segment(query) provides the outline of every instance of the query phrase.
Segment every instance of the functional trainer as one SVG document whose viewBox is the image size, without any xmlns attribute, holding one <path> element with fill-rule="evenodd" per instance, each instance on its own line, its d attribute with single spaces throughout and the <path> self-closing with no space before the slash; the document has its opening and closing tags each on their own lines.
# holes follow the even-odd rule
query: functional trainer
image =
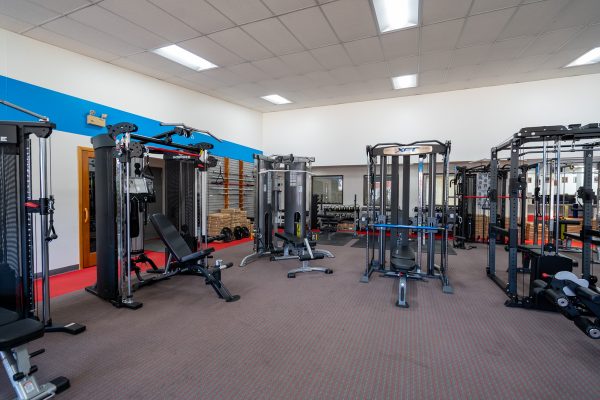
<svg viewBox="0 0 600 400">
<path fill-rule="evenodd" d="M 433 140 L 413 142 L 408 144 L 386 143 L 366 147 L 368 169 L 367 174 L 368 195 L 366 233 L 366 268 L 360 282 L 368 283 L 372 273 L 377 272 L 386 277 L 399 278 L 397 306 L 405 308 L 409 306 L 407 301 L 408 279 L 422 280 L 426 277 L 440 279 L 444 293 L 454 293 L 447 274 L 448 266 L 448 227 L 451 222 L 448 211 L 449 158 L 451 143 Z M 411 156 L 418 156 L 418 200 L 416 221 L 410 221 L 410 166 Z M 437 181 L 430 178 L 437 176 L 437 155 L 442 155 L 443 167 L 441 218 L 436 217 L 436 199 Z M 429 179 L 426 199 L 424 195 L 424 161 L 428 158 L 428 169 Z M 435 234 L 440 234 L 440 265 L 435 265 L 436 243 Z M 417 233 L 417 241 L 416 252 L 409 243 L 411 231 Z M 391 248 L 389 262 L 386 255 L 387 232 L 390 232 Z M 391 167 L 391 176 L 390 199 L 387 194 L 388 166 Z M 400 159 L 402 159 L 402 198 L 400 204 Z M 424 271 L 422 256 L 425 251 L 427 256 Z"/>
<path fill-rule="evenodd" d="M 169 131 L 152 137 L 136 134 L 138 127 L 133 124 L 125 122 L 106 127 L 109 134 L 98 135 L 92 139 L 96 155 L 96 186 L 97 244 L 97 283 L 86 290 L 118 307 L 137 309 L 144 305 L 134 299 L 133 292 L 140 288 L 169 278 L 177 274 L 199 272 L 193 275 L 204 275 L 210 252 L 191 260 L 180 260 L 176 267 L 168 263 L 164 269 L 150 269 L 151 277 L 146 276 L 134 284 L 130 274 L 137 271 L 133 252 L 133 238 L 138 238 L 139 232 L 132 228 L 139 228 L 139 222 L 132 223 L 132 205 L 138 196 L 148 196 L 151 191 L 147 176 L 137 173 L 136 163 L 151 151 L 160 154 L 167 152 L 164 148 L 182 151 L 195 156 L 200 164 L 206 148 L 213 148 L 210 144 L 185 145 L 173 142 L 172 136 L 182 136 L 189 139 L 193 133 L 202 131 L 179 124 Z M 193 247 L 186 244 L 190 253 L 196 250 L 197 242 Z M 163 224 L 157 224 L 152 222 L 157 230 L 163 227 L 168 228 Z M 222 262 L 219 266 L 219 271 L 230 265 Z M 170 254 L 183 254 L 181 249 L 175 251 L 171 249 Z M 190 266 L 191 261 L 199 265 L 195 271 Z M 161 148 L 150 148 L 148 144 L 161 145 Z M 168 236 L 172 242 L 171 235 L 161 235 L 162 239 Z M 173 228 L 179 234 L 178 228 Z"/>
</svg>

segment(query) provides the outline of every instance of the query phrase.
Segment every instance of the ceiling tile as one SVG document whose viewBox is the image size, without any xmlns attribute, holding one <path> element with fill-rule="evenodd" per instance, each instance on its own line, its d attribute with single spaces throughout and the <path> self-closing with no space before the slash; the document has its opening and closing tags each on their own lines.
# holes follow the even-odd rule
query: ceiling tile
<svg viewBox="0 0 600 400">
<path fill-rule="evenodd" d="M 202 75 L 209 78 L 216 80 L 226 85 L 227 86 L 231 86 L 243 83 L 245 83 L 243 78 L 228 70 L 223 68 L 217 68 L 208 70 L 196 73 Z"/>
<path fill-rule="evenodd" d="M 381 42 L 385 56 L 388 59 L 418 54 L 419 28 L 415 28 L 413 29 L 407 29 L 381 35 Z"/>
<path fill-rule="evenodd" d="M 253 61 L 268 58 L 272 56 L 272 54 L 246 33 L 238 27 L 228 29 L 214 33 L 208 36 L 213 40 L 232 52 L 247 60 Z"/>
<path fill-rule="evenodd" d="M 39 25 L 53 18 L 60 16 L 60 14 L 43 7 L 36 4 L 21 0 L 2 0 L 1 5 L 1 13 L 12 18 L 35 25 Z"/>
<path fill-rule="evenodd" d="M 90 5 L 93 1 L 83 0 L 27 0 L 29 1 L 61 14 L 65 14 L 72 11 L 84 6 Z"/>
<path fill-rule="evenodd" d="M 422 52 L 449 50 L 454 49 L 456 44 L 465 20 L 461 19 L 426 26 L 422 28 L 421 47 Z"/>
<path fill-rule="evenodd" d="M 568 6 L 559 13 L 552 25 L 552 29 L 558 29 L 585 25 L 600 20 L 600 1 L 596 0 L 576 0 L 571 2 Z"/>
<path fill-rule="evenodd" d="M 423 16 L 422 20 L 424 25 L 428 25 L 434 23 L 449 20 L 460 18 L 464 18 L 467 14 L 473 0 L 454 0 L 450 1 L 446 0 L 427 0 L 423 2 L 422 10 Z"/>
<path fill-rule="evenodd" d="M 500 9 L 513 7 L 518 5 L 522 0 L 474 0 L 474 2 L 471 10 L 471 14 L 475 14 L 492 11 L 498 10 Z"/>
<path fill-rule="evenodd" d="M 119 58 L 119 55 L 98 49 L 96 46 L 86 44 L 80 41 L 62 35 L 41 27 L 38 27 L 25 33 L 25 36 L 27 36 L 37 40 L 87 56 L 106 61 L 110 61 Z"/>
<path fill-rule="evenodd" d="M 168 72 L 157 69 L 145 64 L 144 62 L 139 60 L 134 56 L 132 56 L 133 58 L 128 57 L 115 60 L 111 62 L 112 64 L 143 74 L 160 79 L 165 79 L 169 77 L 173 76 L 173 74 Z M 148 54 L 146 53 L 140 53 L 143 54 Z"/>
<path fill-rule="evenodd" d="M 333 27 L 341 41 L 349 41 L 377 35 L 377 31 L 369 2 L 364 0 L 341 0 L 326 4 L 321 7 L 325 15 Z"/>
<path fill-rule="evenodd" d="M 127 43 L 116 37 L 97 30 L 67 17 L 63 17 L 45 24 L 43 27 L 51 31 L 99 49 L 100 50 L 121 56 L 126 56 L 143 51 L 143 49 Z"/>
<path fill-rule="evenodd" d="M 280 19 L 294 35 L 299 40 L 303 43 L 306 48 L 310 49 L 336 44 L 338 40 L 322 13 L 319 7 L 314 7 L 298 11 L 281 16 Z"/>
<path fill-rule="evenodd" d="M 362 80 L 362 76 L 359 71 L 356 67 L 342 67 L 329 72 L 339 84 L 343 84 L 351 82 L 354 82 Z"/>
<path fill-rule="evenodd" d="M 418 72 L 419 62 L 419 57 L 415 56 L 408 57 L 400 58 L 388 61 L 388 65 L 391 76 L 397 76 L 410 74 L 414 74 Z"/>
<path fill-rule="evenodd" d="M 456 68 L 450 69 L 449 68 L 447 78 L 448 82 L 463 81 L 471 79 L 476 71 L 477 67 L 474 65 L 468 65 L 460 67 Z"/>
<path fill-rule="evenodd" d="M 336 81 L 330 73 L 326 71 L 316 71 L 306 74 L 305 76 L 312 80 L 313 82 L 319 86 L 333 85 Z"/>
<path fill-rule="evenodd" d="M 516 13 L 500 36 L 500 39 L 538 34 L 550 28 L 552 22 L 559 12 L 570 0 L 545 0 L 539 2 L 523 5 L 519 7 Z"/>
<path fill-rule="evenodd" d="M 243 59 L 206 37 L 199 37 L 191 40 L 178 43 L 179 46 L 198 55 L 219 66 L 226 66 L 239 64 L 245 61 Z"/>
<path fill-rule="evenodd" d="M 309 51 L 305 51 L 297 53 L 280 56 L 280 58 L 283 62 L 289 66 L 291 70 L 298 74 L 304 74 L 324 69 L 315 59 Z"/>
<path fill-rule="evenodd" d="M 207 34 L 234 26 L 234 23 L 224 16 L 217 10 L 203 0 L 149 0 L 154 4 L 171 14 L 199 32 Z"/>
<path fill-rule="evenodd" d="M 298 52 L 303 50 L 303 46 L 285 27 L 276 17 L 263 20 L 242 26 L 244 30 L 269 50 L 276 55 L 280 55 L 289 53 Z"/>
<path fill-rule="evenodd" d="M 518 56 L 523 53 L 524 49 L 532 43 L 535 37 L 520 37 L 518 38 L 511 39 L 495 42 L 492 46 L 490 52 L 486 61 L 488 62 L 500 60 L 505 60 L 514 58 Z"/>
<path fill-rule="evenodd" d="M 230 19 L 239 25 L 255 21 L 272 16 L 272 14 L 270 10 L 262 4 L 260 0 L 207 0 L 211 4 L 223 14 Z"/>
<path fill-rule="evenodd" d="M 358 65 L 361 64 L 379 62 L 385 59 L 378 37 L 372 37 L 351 42 L 344 43 L 344 46 L 353 62 Z"/>
<path fill-rule="evenodd" d="M 380 78 L 390 78 L 391 76 L 390 70 L 387 62 L 378 62 L 380 63 L 364 64 L 357 67 L 362 76 L 364 80 L 374 80 Z"/>
<path fill-rule="evenodd" d="M 291 75 L 295 72 L 280 59 L 277 57 L 267 59 L 256 61 L 252 63 L 252 64 L 268 74 L 271 78 L 278 78 Z"/>
<path fill-rule="evenodd" d="M 476 44 L 491 43 L 495 41 L 503 30 L 509 20 L 516 10 L 512 8 L 503 10 L 471 16 L 468 18 L 463 33 L 459 42 L 459 47 L 472 45 Z"/>
<path fill-rule="evenodd" d="M 282 78 L 278 80 L 278 90 L 285 91 L 296 91 L 304 89 L 310 87 L 314 87 L 316 84 L 306 76 L 297 75 L 295 76 L 291 76 Z"/>
<path fill-rule="evenodd" d="M 228 69 L 248 82 L 254 82 L 267 79 L 270 77 L 266 73 L 259 69 L 251 63 L 244 63 L 228 67 Z"/>
<path fill-rule="evenodd" d="M 531 56 L 527 57 L 523 57 L 512 61 L 511 64 L 510 73 L 521 73 L 531 71 L 536 69 L 546 60 L 546 56 Z"/>
<path fill-rule="evenodd" d="M 222 82 L 200 72 L 191 72 L 190 74 L 182 75 L 181 74 L 181 78 L 195 83 L 207 88 L 211 89 L 215 89 L 223 87 L 227 85 L 227 83 Z"/>
<path fill-rule="evenodd" d="M 475 75 L 476 78 L 487 77 L 491 77 L 505 75 L 513 66 L 513 62 L 509 60 L 502 60 L 500 61 L 495 61 L 487 63 L 482 64 L 479 68 Z"/>
<path fill-rule="evenodd" d="M 0 14 L 0 28 L 19 33 L 36 26 L 6 15 Z"/>
<path fill-rule="evenodd" d="M 419 72 L 431 71 L 436 70 L 443 70 L 447 68 L 450 62 L 452 51 L 443 51 L 441 52 L 433 52 L 425 53 L 421 54 L 420 58 L 419 67 Z"/>
<path fill-rule="evenodd" d="M 317 5 L 314 0 L 263 0 L 264 4 L 271 9 L 271 11 L 277 15 L 294 11 L 305 8 Z"/>
<path fill-rule="evenodd" d="M 441 84 L 447 82 L 447 71 L 443 70 L 430 70 L 432 71 L 427 71 L 419 74 L 418 81 L 418 86 L 425 86 Z"/>
<path fill-rule="evenodd" d="M 69 14 L 69 17 L 81 23 L 92 27 L 100 31 L 110 34 L 117 33 L 122 40 L 144 49 L 152 49 L 164 46 L 170 44 L 167 40 L 159 37 L 150 32 L 131 23 L 127 20 L 116 15 L 98 6 L 94 5 Z"/>
<path fill-rule="evenodd" d="M 128 56 L 127 58 L 130 62 L 139 64 L 146 67 L 168 74 L 168 75 L 179 76 L 193 73 L 193 70 L 155 54 L 150 52 L 146 52 Z"/>
<path fill-rule="evenodd" d="M 591 49 L 600 46 L 600 25 L 594 25 L 588 27 L 576 37 L 568 42 L 564 49 Z"/>
<path fill-rule="evenodd" d="M 526 53 L 528 55 L 539 55 L 552 53 L 558 50 L 580 32 L 581 28 L 567 28 L 569 29 L 564 29 L 548 32 L 542 35 L 538 36 L 536 40 L 527 48 Z"/>
<path fill-rule="evenodd" d="M 454 51 L 452 57 L 452 59 L 450 67 L 453 68 L 461 67 L 469 65 L 476 65 L 481 63 L 487 56 L 492 45 L 487 44 L 485 45 L 481 45 L 461 48 Z"/>
<path fill-rule="evenodd" d="M 341 67 L 348 66 L 352 65 L 352 61 L 349 57 L 346 51 L 342 45 L 336 44 L 336 45 L 324 47 L 316 49 L 310 51 L 316 59 L 321 65 L 327 69 L 333 69 Z"/>
<path fill-rule="evenodd" d="M 173 42 L 177 42 L 196 37 L 200 34 L 190 27 L 161 9 L 145 0 L 104 0 L 100 5 L 104 8 L 152 32 Z"/>
</svg>

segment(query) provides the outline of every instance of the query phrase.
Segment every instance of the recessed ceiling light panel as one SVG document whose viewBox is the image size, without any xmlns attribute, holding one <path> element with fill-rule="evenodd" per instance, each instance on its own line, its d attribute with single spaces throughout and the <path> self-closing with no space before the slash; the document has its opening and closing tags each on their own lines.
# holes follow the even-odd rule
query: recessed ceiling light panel
<svg viewBox="0 0 600 400">
<path fill-rule="evenodd" d="M 565 68 L 570 67 L 593 64 L 600 62 L 600 47 L 597 47 L 587 52 L 569 64 L 565 66 Z"/>
<path fill-rule="evenodd" d="M 392 79 L 393 86 L 395 90 L 402 89 L 416 87 L 418 79 L 417 78 L 417 74 L 409 74 L 411 75 L 406 75 L 394 77 Z"/>
<path fill-rule="evenodd" d="M 217 67 L 218 66 L 205 59 L 180 47 L 176 45 L 170 45 L 152 51 L 154 53 L 185 66 L 196 71 L 200 71 Z"/>
<path fill-rule="evenodd" d="M 419 0 L 372 0 L 379 27 L 381 33 L 417 26 L 419 22 Z"/>
<path fill-rule="evenodd" d="M 271 94 L 271 95 L 262 96 L 261 98 L 270 102 L 277 105 L 289 104 L 293 102 L 279 95 L 275 94 Z"/>
</svg>

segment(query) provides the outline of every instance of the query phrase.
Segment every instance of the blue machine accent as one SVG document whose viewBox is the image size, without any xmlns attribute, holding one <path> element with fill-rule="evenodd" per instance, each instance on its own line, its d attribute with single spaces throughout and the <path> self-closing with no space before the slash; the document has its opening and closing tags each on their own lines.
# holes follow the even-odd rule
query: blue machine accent
<svg viewBox="0 0 600 400">
<path fill-rule="evenodd" d="M 421 230 L 436 231 L 443 230 L 446 228 L 439 227 L 425 226 L 409 225 L 387 224 L 372 224 L 371 226 L 375 227 L 376 228 L 385 228 L 406 229 Z"/>
<path fill-rule="evenodd" d="M 48 117 L 56 124 L 57 130 L 91 137 L 106 132 L 105 128 L 88 125 L 85 120 L 90 110 L 95 110 L 97 115 L 108 114 L 107 124 L 113 124 L 121 122 L 130 122 L 136 124 L 139 128 L 138 133 L 147 136 L 152 136 L 170 129 L 169 127 L 160 126 L 160 121 L 155 120 L 73 96 L 62 93 L 0 75 L 0 98 Z M 211 154 L 254 163 L 253 154 L 262 154 L 262 151 L 227 141 L 219 142 L 207 135 L 199 133 L 195 133 L 193 138 L 173 137 L 174 142 L 182 144 L 191 144 L 201 142 L 207 142 L 214 145 Z M 4 106 L 0 106 L 0 120 L 35 120 L 35 118 Z"/>
</svg>

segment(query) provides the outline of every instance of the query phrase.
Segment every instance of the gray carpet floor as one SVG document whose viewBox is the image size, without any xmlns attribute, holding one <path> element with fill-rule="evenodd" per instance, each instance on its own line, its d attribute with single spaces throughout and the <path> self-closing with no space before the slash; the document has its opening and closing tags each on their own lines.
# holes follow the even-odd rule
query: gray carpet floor
<svg viewBox="0 0 600 400">
<path fill-rule="evenodd" d="M 409 309 L 395 308 L 397 281 L 375 275 L 369 284 L 358 283 L 364 267 L 364 249 L 322 246 L 335 253 L 337 258 L 322 260 L 317 264 L 334 268 L 334 274 L 310 273 L 287 279 L 286 272 L 297 264 L 293 261 L 273 262 L 262 259 L 242 269 L 237 267 L 224 271 L 224 281 L 232 292 L 243 296 L 239 302 L 229 304 L 219 300 L 200 278 L 181 276 L 141 290 L 136 297 L 145 304 L 139 311 L 117 309 L 82 291 L 60 297 L 53 302 L 54 320 L 85 322 L 89 331 L 75 337 L 54 333 L 30 344 L 31 351 L 44 346 L 48 352 L 34 359 L 42 381 L 61 374 L 70 378 L 72 386 L 60 399 L 492 399 L 600 399 L 600 343 L 588 338 L 560 314 L 504 308 L 505 295 L 484 275 L 485 246 L 469 251 L 458 250 L 458 256 L 452 257 L 450 274 L 455 291 L 454 295 L 442 294 L 439 281 L 409 282 Z M 220 251 L 217 257 L 237 262 L 251 250 L 246 244 Z M 4 375 L 0 376 L 0 399 L 10 398 L 8 381 Z"/>
</svg>

